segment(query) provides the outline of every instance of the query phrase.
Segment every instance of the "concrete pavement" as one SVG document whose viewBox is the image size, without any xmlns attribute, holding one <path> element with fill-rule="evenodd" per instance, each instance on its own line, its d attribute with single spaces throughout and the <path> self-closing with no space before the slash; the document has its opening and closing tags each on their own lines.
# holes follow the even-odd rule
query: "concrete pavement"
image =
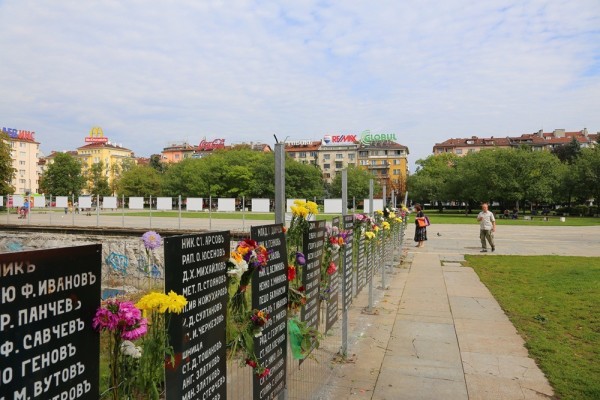
<svg viewBox="0 0 600 400">
<path fill-rule="evenodd" d="M 429 232 L 429 240 L 424 248 L 408 247 L 409 266 L 393 266 L 389 290 L 378 292 L 377 315 L 366 315 L 361 311 L 367 306 L 366 292 L 361 293 L 350 310 L 351 336 L 349 362 L 336 365 L 328 386 L 318 398 L 323 399 L 369 399 L 373 400 L 414 399 L 482 400 L 543 399 L 553 398 L 553 391 L 544 375 L 528 354 L 523 340 L 491 294 L 472 269 L 460 266 L 465 253 L 479 253 L 478 225 L 473 226 L 465 225 L 440 225 Z M 600 235 L 600 227 L 552 227 L 500 226 L 496 235 L 497 253 L 486 253 L 492 257 L 496 254 L 551 254 L 600 256 L 597 239 Z M 409 226 L 406 237 L 407 246 L 413 246 L 412 237 L 415 227 Z"/>
</svg>

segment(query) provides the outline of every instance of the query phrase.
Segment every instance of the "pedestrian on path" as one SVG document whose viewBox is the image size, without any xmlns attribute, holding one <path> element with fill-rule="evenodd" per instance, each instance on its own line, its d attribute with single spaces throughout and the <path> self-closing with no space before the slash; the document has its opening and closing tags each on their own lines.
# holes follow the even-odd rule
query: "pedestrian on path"
<svg viewBox="0 0 600 400">
<path fill-rule="evenodd" d="M 425 219 L 425 215 L 422 210 L 421 204 L 417 204 L 413 207 L 416 213 L 415 222 L 415 230 L 414 241 L 418 243 L 416 247 L 424 247 L 424 242 L 427 241 L 427 231 L 426 227 L 424 223 Z"/>
<path fill-rule="evenodd" d="M 487 202 L 482 202 L 481 207 L 482 211 L 478 214 L 477 219 L 480 223 L 480 238 L 482 246 L 481 252 L 487 252 L 487 245 L 486 240 L 490 244 L 492 253 L 495 251 L 494 235 L 496 228 L 496 223 L 494 215 L 488 208 L 489 207 Z"/>
</svg>

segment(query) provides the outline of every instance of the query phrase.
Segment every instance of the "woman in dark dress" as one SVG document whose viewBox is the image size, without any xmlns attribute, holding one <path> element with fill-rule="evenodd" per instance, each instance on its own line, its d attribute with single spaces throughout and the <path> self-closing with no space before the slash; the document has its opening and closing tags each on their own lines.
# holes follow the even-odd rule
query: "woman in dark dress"
<svg viewBox="0 0 600 400">
<path fill-rule="evenodd" d="M 415 232 L 414 241 L 418 243 L 416 247 L 424 247 L 424 242 L 427 241 L 427 227 L 419 227 L 419 220 L 424 220 L 425 216 L 423 212 L 420 204 L 417 204 L 413 207 L 416 213 L 415 220 Z"/>
</svg>

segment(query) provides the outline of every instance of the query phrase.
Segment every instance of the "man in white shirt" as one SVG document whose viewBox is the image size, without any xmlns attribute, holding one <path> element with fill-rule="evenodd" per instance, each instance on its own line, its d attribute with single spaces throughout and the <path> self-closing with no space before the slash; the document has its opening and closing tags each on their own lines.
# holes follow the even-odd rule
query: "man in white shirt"
<svg viewBox="0 0 600 400">
<path fill-rule="evenodd" d="M 480 223 L 480 237 L 482 248 L 481 252 L 487 252 L 487 247 L 486 240 L 490 244 L 492 253 L 495 251 L 494 237 L 493 234 L 496 228 L 496 222 L 494 216 L 492 212 L 488 210 L 488 203 L 485 202 L 481 204 L 482 211 L 478 214 L 477 219 Z"/>
</svg>

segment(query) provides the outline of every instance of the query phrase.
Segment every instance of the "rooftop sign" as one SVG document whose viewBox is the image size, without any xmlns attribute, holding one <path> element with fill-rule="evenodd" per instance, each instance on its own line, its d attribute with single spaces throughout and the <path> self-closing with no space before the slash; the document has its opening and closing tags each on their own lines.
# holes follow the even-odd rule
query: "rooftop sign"
<svg viewBox="0 0 600 400">
<path fill-rule="evenodd" d="M 203 139 L 199 144 L 197 150 L 200 151 L 210 151 L 218 149 L 221 149 L 225 147 L 225 139 L 216 139 L 212 141 L 207 141 Z"/>
<path fill-rule="evenodd" d="M 353 134 L 348 134 L 344 135 L 325 135 L 322 140 L 322 145 L 330 145 L 349 144 L 353 144 L 358 141 L 357 135 Z"/>
<path fill-rule="evenodd" d="M 291 146 L 299 146 L 306 145 L 310 145 L 314 142 L 311 140 L 297 140 L 295 141 L 286 141 L 285 144 Z"/>
<path fill-rule="evenodd" d="M 14 139 L 18 139 L 31 141 L 35 141 L 34 134 L 35 136 L 35 132 L 22 130 L 19 130 L 11 128 L 7 128 L 3 127 L 2 132 L 6 133 L 10 138 Z"/>
<path fill-rule="evenodd" d="M 104 136 L 103 131 L 101 127 L 92 127 L 90 131 L 90 132 L 89 136 L 85 138 L 85 142 L 90 143 L 106 143 L 108 142 L 108 138 Z"/>
<path fill-rule="evenodd" d="M 370 130 L 366 130 L 361 133 L 361 137 L 360 139 L 361 143 L 367 145 L 372 144 L 376 144 L 379 142 L 396 141 L 396 135 L 392 133 L 385 133 L 371 134 Z"/>
</svg>

